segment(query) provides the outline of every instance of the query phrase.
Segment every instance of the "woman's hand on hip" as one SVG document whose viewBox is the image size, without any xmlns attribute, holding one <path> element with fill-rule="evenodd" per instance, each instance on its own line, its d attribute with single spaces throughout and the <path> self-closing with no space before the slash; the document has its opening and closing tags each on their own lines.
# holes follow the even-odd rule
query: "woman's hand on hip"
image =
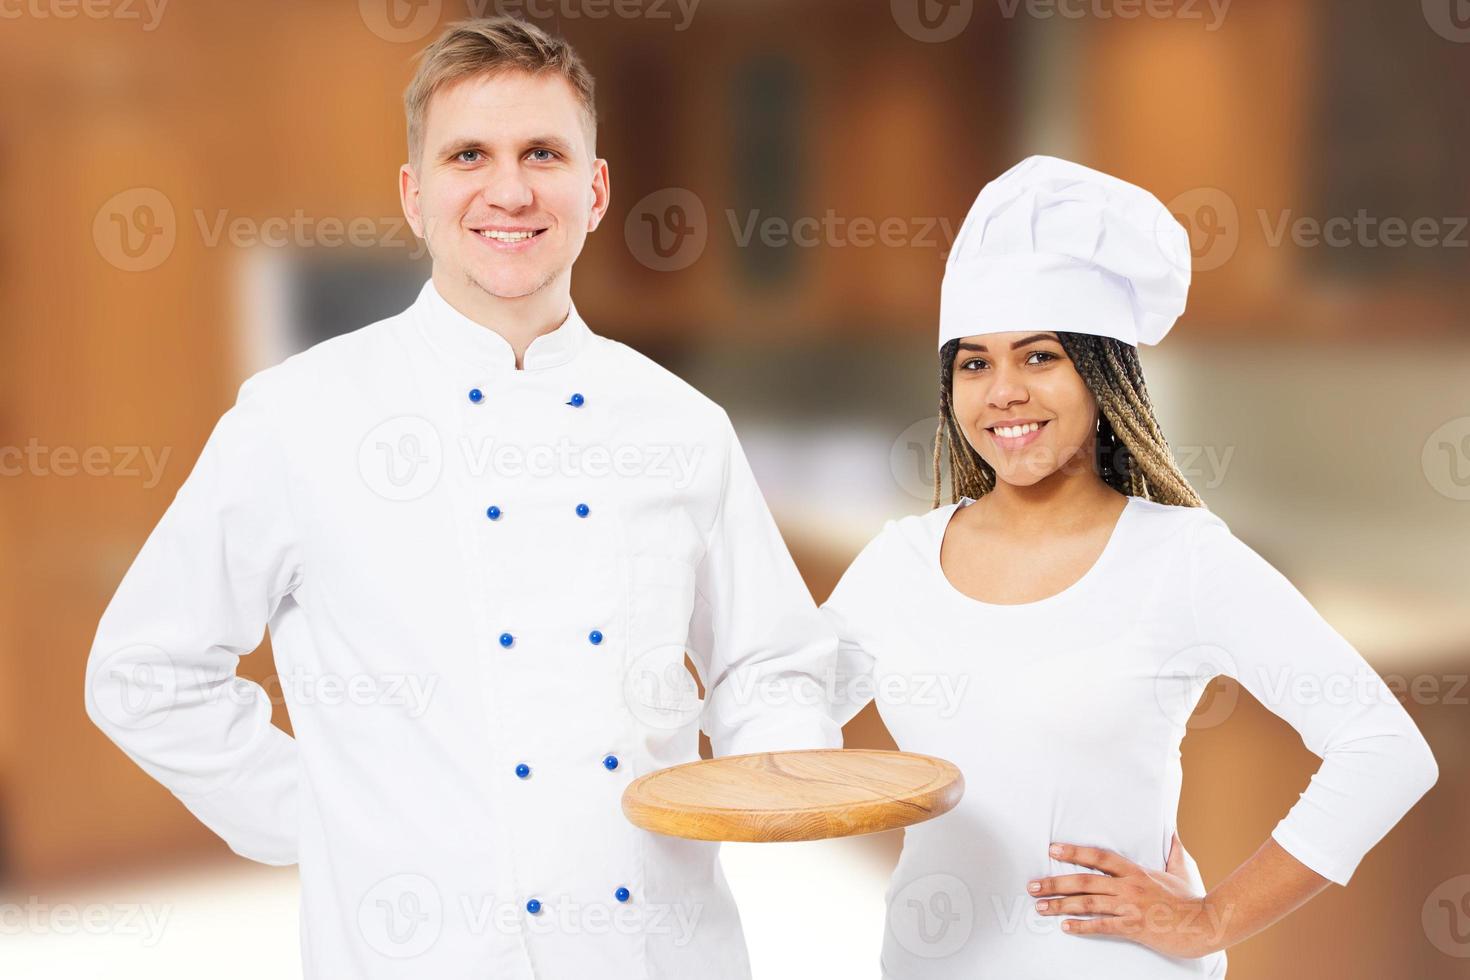
<svg viewBox="0 0 1470 980">
<path fill-rule="evenodd" d="M 1028 893 L 1037 900 L 1037 911 L 1043 915 L 1092 915 L 1096 918 L 1063 920 L 1062 929 L 1069 934 L 1083 936 L 1116 936 L 1132 940 L 1170 956 L 1196 958 L 1221 948 L 1221 929 L 1204 895 L 1197 894 L 1189 879 L 1182 844 L 1175 833 L 1164 871 L 1147 869 L 1108 849 L 1061 843 L 1051 845 L 1050 854 L 1055 859 L 1095 869 L 1102 874 L 1070 874 L 1039 878 L 1028 882 Z"/>
</svg>

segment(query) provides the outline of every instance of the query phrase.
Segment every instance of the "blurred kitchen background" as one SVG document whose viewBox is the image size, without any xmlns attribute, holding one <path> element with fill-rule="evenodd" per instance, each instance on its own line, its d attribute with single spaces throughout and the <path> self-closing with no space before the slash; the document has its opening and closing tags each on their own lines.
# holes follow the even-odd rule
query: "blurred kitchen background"
<svg viewBox="0 0 1470 980">
<path fill-rule="evenodd" d="M 611 162 L 613 207 L 578 263 L 572 294 L 594 329 L 645 351 L 726 405 L 816 599 L 824 599 L 848 561 L 888 518 L 927 510 L 937 372 L 933 342 L 945 249 L 982 184 L 1032 152 L 1066 156 L 1151 188 L 1191 230 L 1196 267 L 1189 309 L 1165 344 L 1142 355 L 1155 401 L 1180 463 L 1211 508 L 1294 583 L 1397 689 L 1440 760 L 1440 782 L 1365 861 L 1347 888 L 1333 887 L 1277 928 L 1230 950 L 1231 978 L 1453 978 L 1470 971 L 1470 850 L 1464 753 L 1470 746 L 1470 126 L 1470 9 L 1463 0 L 682 0 L 254 0 L 25 0 L 0 10 L 0 448 L 0 861 L 0 976 L 21 978 L 299 975 L 293 873 L 239 860 L 92 726 L 83 713 L 82 671 L 100 612 L 245 376 L 310 344 L 404 308 L 428 273 L 421 249 L 401 219 L 395 173 L 406 155 L 401 97 L 415 54 L 446 22 L 476 13 L 517 12 L 572 39 L 599 80 L 599 153 Z M 885 836 L 816 844 L 726 848 L 725 866 L 742 904 L 757 978 L 876 978 L 885 886 L 900 840 Z M 1216 682 L 1186 740 L 1181 836 L 1212 884 L 1256 850 L 1318 765 L 1293 731 L 1235 686 Z M 871 706 L 848 727 L 849 745 L 892 746 Z M 270 686 L 268 642 L 240 670 Z"/>
</svg>

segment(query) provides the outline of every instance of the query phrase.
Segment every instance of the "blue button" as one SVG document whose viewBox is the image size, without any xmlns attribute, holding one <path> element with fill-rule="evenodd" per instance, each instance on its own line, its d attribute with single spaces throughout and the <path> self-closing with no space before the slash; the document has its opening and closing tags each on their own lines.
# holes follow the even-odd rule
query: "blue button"
<svg viewBox="0 0 1470 980">
<path fill-rule="evenodd" d="M 490 520 L 498 520 L 501 516 L 502 512 L 500 507 L 492 505 L 487 508 L 486 514 Z"/>
<path fill-rule="evenodd" d="M 603 764 L 607 770 L 611 771 L 617 769 L 619 764 L 619 761 L 615 755 L 609 754 L 603 759 Z"/>
<path fill-rule="evenodd" d="M 478 388 L 472 388 L 467 395 L 472 403 L 479 403 L 484 397 L 482 390 Z"/>
<path fill-rule="evenodd" d="M 507 632 L 501 634 L 499 638 L 499 642 L 501 646 L 507 648 L 511 647 L 514 642 L 514 636 Z"/>
<path fill-rule="evenodd" d="M 601 631 L 594 629 L 589 633 L 588 638 L 592 644 L 597 645 L 603 641 L 603 635 Z"/>
<path fill-rule="evenodd" d="M 584 404 L 585 400 L 583 395 L 579 393 L 573 393 L 570 398 L 567 404 L 576 407 L 580 407 Z"/>
<path fill-rule="evenodd" d="M 526 908 L 529 913 L 533 915 L 539 914 L 541 910 L 541 903 L 538 899 L 532 898 L 526 904 Z"/>
<path fill-rule="evenodd" d="M 615 893 L 615 898 L 620 902 L 627 902 L 630 897 L 630 891 L 625 887 L 619 887 Z"/>
<path fill-rule="evenodd" d="M 584 518 L 588 516 L 590 512 L 590 507 L 584 503 L 579 503 L 576 508 L 577 515 Z"/>
<path fill-rule="evenodd" d="M 515 772 L 518 777 L 525 780 L 530 774 L 531 771 L 529 766 L 524 763 L 520 763 L 515 767 Z"/>
</svg>

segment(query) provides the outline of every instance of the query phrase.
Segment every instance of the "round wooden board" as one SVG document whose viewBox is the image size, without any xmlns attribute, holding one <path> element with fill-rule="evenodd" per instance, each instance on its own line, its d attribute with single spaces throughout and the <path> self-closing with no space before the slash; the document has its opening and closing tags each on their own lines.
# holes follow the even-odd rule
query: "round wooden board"
<svg viewBox="0 0 1470 980">
<path fill-rule="evenodd" d="M 629 821 L 644 829 L 676 837 L 714 841 L 802 841 L 861 835 L 913 825 L 948 812 L 958 803 L 964 792 L 963 776 L 954 764 L 931 756 L 903 752 L 853 749 L 847 750 L 800 750 L 731 756 L 693 762 L 649 773 L 633 781 L 623 793 L 622 808 Z"/>
</svg>

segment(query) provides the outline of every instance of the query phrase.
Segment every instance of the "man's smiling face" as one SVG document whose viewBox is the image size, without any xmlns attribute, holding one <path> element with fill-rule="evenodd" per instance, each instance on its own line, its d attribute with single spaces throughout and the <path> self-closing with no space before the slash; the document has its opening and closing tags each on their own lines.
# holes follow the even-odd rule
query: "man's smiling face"
<svg viewBox="0 0 1470 980">
<path fill-rule="evenodd" d="M 590 125 L 570 83 L 557 73 L 508 70 L 463 79 L 436 91 L 429 104 L 420 161 L 402 168 L 400 183 L 405 212 L 417 233 L 425 238 L 437 276 L 504 300 L 528 297 L 568 276 L 588 234 L 600 221 L 609 201 L 607 162 L 592 157 Z"/>
</svg>

